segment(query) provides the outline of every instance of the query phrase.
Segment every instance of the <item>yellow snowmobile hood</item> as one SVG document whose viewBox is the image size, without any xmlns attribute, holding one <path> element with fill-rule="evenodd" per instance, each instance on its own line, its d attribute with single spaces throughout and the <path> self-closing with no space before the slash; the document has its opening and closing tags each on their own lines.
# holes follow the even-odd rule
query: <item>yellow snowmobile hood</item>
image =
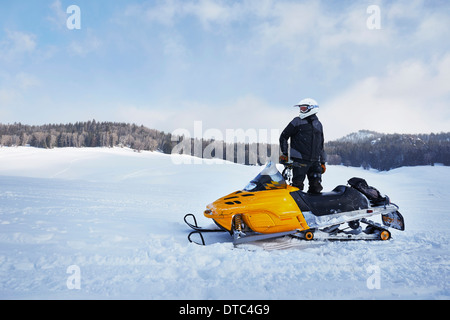
<svg viewBox="0 0 450 320">
<path fill-rule="evenodd" d="M 271 189 L 253 192 L 249 191 L 237 191 L 219 199 L 207 206 L 204 216 L 208 218 L 212 218 L 219 226 L 231 232 L 233 217 L 237 214 L 241 215 L 245 224 L 249 226 L 253 231 L 261 233 L 270 233 L 283 232 L 297 229 L 304 230 L 309 228 L 297 204 L 290 194 L 290 192 L 298 191 L 298 188 L 287 185 L 282 188 Z"/>
</svg>

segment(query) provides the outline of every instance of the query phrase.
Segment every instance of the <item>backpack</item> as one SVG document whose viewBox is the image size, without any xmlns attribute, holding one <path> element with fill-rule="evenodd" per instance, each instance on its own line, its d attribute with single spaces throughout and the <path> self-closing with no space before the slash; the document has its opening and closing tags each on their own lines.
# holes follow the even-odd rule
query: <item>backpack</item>
<svg viewBox="0 0 450 320">
<path fill-rule="evenodd" d="M 370 201 L 373 205 L 378 205 L 385 204 L 386 202 L 386 198 L 381 196 L 380 192 L 375 188 L 371 186 L 369 186 L 365 180 L 361 178 L 354 177 L 349 180 L 348 179 L 348 184 L 352 187 L 365 195 Z"/>
</svg>

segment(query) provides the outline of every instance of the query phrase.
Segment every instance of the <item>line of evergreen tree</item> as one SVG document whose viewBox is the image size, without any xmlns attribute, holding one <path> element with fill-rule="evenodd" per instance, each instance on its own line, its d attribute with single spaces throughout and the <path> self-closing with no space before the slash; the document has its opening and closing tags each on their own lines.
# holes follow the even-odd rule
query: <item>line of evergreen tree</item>
<svg viewBox="0 0 450 320">
<path fill-rule="evenodd" d="M 168 154 L 172 149 L 171 134 L 162 132 L 133 124 L 109 122 L 99 122 L 93 121 L 71 123 L 67 124 L 48 124 L 37 126 L 24 125 L 20 123 L 8 124 L 0 124 L 0 146 L 23 146 L 27 145 L 40 148 L 73 147 L 103 147 L 126 146 L 138 150 L 160 150 Z"/>
<path fill-rule="evenodd" d="M 277 157 L 278 145 L 270 145 L 258 143 L 241 143 L 227 144 L 223 142 L 206 139 L 197 139 L 178 136 L 134 124 L 110 122 L 100 122 L 92 121 L 63 124 L 48 124 L 35 126 L 18 123 L 10 124 L 0 124 L 0 146 L 29 146 L 41 148 L 82 147 L 128 147 L 138 151 L 146 150 L 151 151 L 158 151 L 168 154 L 172 153 L 175 147 L 185 140 L 189 144 L 189 148 L 184 148 L 177 153 L 186 154 L 203 158 L 218 158 L 242 164 L 263 164 L 270 156 Z"/>
<path fill-rule="evenodd" d="M 450 133 L 426 134 L 382 134 L 374 132 L 364 131 L 360 131 L 360 136 L 366 136 L 366 138 L 352 139 L 344 138 L 326 143 L 325 148 L 328 155 L 328 164 L 341 164 L 346 166 L 361 167 L 367 169 L 372 168 L 384 171 L 404 166 L 431 165 L 438 163 L 442 164 L 446 166 L 450 166 Z"/>
</svg>

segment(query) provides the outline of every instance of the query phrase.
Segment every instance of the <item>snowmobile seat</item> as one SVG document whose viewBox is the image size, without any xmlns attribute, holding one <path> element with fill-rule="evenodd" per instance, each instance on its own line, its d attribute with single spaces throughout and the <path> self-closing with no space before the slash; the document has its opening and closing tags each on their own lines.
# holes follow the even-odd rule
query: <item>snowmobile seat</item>
<svg viewBox="0 0 450 320">
<path fill-rule="evenodd" d="M 308 196 L 315 196 L 330 197 L 341 196 L 345 193 L 346 189 L 346 186 L 342 185 L 340 185 L 338 186 L 330 192 L 326 192 L 315 194 L 309 193 L 305 194 Z"/>
<path fill-rule="evenodd" d="M 311 194 L 300 191 L 291 192 L 290 194 L 295 200 L 301 211 L 310 211 L 317 216 L 321 216 L 363 209 L 367 209 L 369 206 L 369 201 L 365 196 L 356 190 L 350 187 L 340 185 L 330 192 L 318 194 Z"/>
</svg>

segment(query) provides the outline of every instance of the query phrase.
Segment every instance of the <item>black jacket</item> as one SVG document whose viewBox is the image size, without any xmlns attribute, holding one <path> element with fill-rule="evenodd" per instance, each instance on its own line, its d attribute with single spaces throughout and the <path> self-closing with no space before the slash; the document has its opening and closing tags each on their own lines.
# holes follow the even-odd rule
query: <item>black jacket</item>
<svg viewBox="0 0 450 320">
<path fill-rule="evenodd" d="M 326 163 L 326 155 L 324 151 L 324 141 L 323 128 L 321 123 L 315 114 L 304 119 L 297 117 L 292 120 L 282 133 L 280 137 L 280 142 L 281 152 L 286 155 L 288 155 L 288 140 L 291 139 L 290 144 L 291 144 L 290 155 L 293 160 L 297 159 L 311 161 L 319 161 L 322 163 Z"/>
</svg>

